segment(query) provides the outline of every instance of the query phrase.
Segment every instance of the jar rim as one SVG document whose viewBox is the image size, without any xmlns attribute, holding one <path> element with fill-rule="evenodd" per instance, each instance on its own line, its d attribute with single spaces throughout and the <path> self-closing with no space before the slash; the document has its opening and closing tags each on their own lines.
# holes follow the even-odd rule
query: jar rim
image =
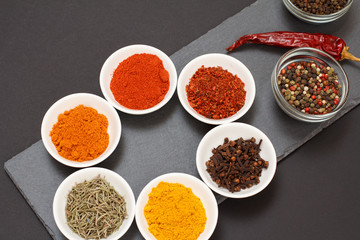
<svg viewBox="0 0 360 240">
<path fill-rule="evenodd" d="M 292 117 L 296 118 L 296 119 L 308 122 L 319 122 L 327 120 L 333 117 L 344 106 L 347 101 L 349 92 L 349 83 L 348 78 L 346 73 L 339 63 L 332 56 L 321 50 L 309 47 L 302 47 L 300 48 L 295 48 L 288 51 L 281 56 L 275 65 L 272 75 L 271 79 L 272 83 L 272 89 L 275 96 L 276 101 L 283 111 Z M 281 93 L 277 83 L 277 79 L 280 71 L 285 62 L 291 58 L 299 56 L 302 59 L 306 58 L 310 56 L 312 58 L 309 61 L 320 58 L 318 56 L 314 56 L 315 53 L 330 61 L 330 63 L 327 61 L 323 61 L 324 59 L 319 59 L 329 66 L 336 66 L 336 68 L 340 70 L 340 72 L 336 71 L 339 77 L 339 81 L 343 87 L 342 93 L 339 104 L 335 108 L 334 110 L 328 113 L 322 114 L 314 114 L 304 113 L 295 108 L 287 102 Z M 297 62 L 303 60 L 296 60 L 291 62 Z M 296 55 L 298 53 L 302 53 L 305 52 L 304 54 Z M 290 62 L 286 64 L 287 66 Z"/>
<path fill-rule="evenodd" d="M 343 16 L 350 8 L 353 2 L 353 0 L 348 0 L 346 4 L 343 8 L 336 12 L 329 14 L 325 14 L 323 15 L 310 13 L 303 10 L 294 5 L 290 0 L 283 0 L 283 2 L 286 7 L 293 15 L 306 22 L 317 24 L 324 23 L 326 23 L 334 21 Z"/>
</svg>

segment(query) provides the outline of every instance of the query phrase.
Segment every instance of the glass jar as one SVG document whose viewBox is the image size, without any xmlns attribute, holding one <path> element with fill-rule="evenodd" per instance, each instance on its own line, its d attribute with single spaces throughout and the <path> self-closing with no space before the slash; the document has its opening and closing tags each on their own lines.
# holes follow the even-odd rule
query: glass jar
<svg viewBox="0 0 360 240">
<path fill-rule="evenodd" d="M 314 48 L 306 47 L 301 48 L 296 48 L 291 50 L 287 52 L 280 58 L 276 64 L 272 73 L 271 80 L 272 89 L 277 103 L 284 112 L 295 119 L 307 122 L 320 122 L 325 121 L 335 116 L 344 106 L 348 98 L 349 86 L 349 82 L 346 74 L 340 64 L 333 57 L 326 53 L 320 50 Z M 289 64 L 298 62 L 300 61 L 310 62 L 311 61 L 318 65 L 328 66 L 333 68 L 338 77 L 338 81 L 341 86 L 340 91 L 341 93 L 339 98 L 339 102 L 336 106 L 331 112 L 323 114 L 312 114 L 300 111 L 291 105 L 283 96 L 278 85 L 278 77 L 282 69 L 286 68 Z"/>
<path fill-rule="evenodd" d="M 293 15 L 302 20 L 306 22 L 311 23 L 318 24 L 331 22 L 336 20 L 343 16 L 350 8 L 353 2 L 353 0 L 348 0 L 345 6 L 340 10 L 336 12 L 331 14 L 323 15 L 313 14 L 302 10 L 297 7 L 289 0 L 283 0 L 283 2 L 286 7 Z"/>
</svg>

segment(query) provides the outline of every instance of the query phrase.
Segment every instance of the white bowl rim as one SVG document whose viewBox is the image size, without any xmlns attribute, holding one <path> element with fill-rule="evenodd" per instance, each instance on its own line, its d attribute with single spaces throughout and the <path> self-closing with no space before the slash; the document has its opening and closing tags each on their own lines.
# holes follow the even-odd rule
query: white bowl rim
<svg viewBox="0 0 360 240">
<path fill-rule="evenodd" d="M 208 200 L 210 201 L 214 211 L 214 218 L 212 218 L 210 224 L 209 221 L 209 217 L 205 226 L 206 226 L 209 222 L 209 229 L 205 234 L 205 229 L 198 239 L 201 240 L 209 239 L 213 233 L 217 224 L 218 216 L 218 207 L 216 199 L 212 191 L 208 187 L 205 183 L 198 178 L 192 175 L 186 173 L 176 172 L 168 173 L 159 176 L 151 180 L 142 190 L 137 198 L 136 207 L 135 221 L 141 234 L 146 240 L 155 239 L 153 235 L 141 227 L 140 223 L 140 219 L 143 215 L 143 208 L 139 208 L 141 207 L 139 203 L 142 199 L 147 198 L 153 187 L 156 187 L 161 181 L 173 183 L 177 183 L 184 184 L 179 181 L 170 181 L 167 179 L 174 177 L 184 178 L 191 179 L 191 181 L 195 181 L 198 186 L 201 186 L 202 190 L 206 192 L 208 196 Z M 188 186 L 184 186 L 188 188 L 193 188 Z M 204 207 L 206 210 L 205 206 Z M 194 193 L 198 197 L 198 196 Z"/>
<path fill-rule="evenodd" d="M 75 183 L 79 183 L 76 179 L 83 176 L 85 176 L 84 179 L 80 183 L 86 180 L 90 180 L 94 178 L 98 175 L 103 176 L 107 182 L 108 181 L 116 190 L 117 186 L 121 186 L 130 201 L 126 201 L 126 207 L 128 216 L 123 222 L 119 229 L 105 239 L 109 240 L 113 240 L 118 239 L 125 234 L 132 224 L 135 214 L 135 197 L 133 192 L 130 186 L 125 179 L 115 172 L 106 168 L 96 167 L 87 168 L 78 170 L 71 174 L 63 180 L 57 189 L 54 196 L 53 201 L 52 210 L 54 219 L 57 226 L 64 236 L 70 239 L 72 236 L 68 234 L 68 231 L 72 231 L 66 224 L 62 223 L 59 216 L 60 212 L 58 212 L 56 207 L 60 202 L 65 200 L 60 199 L 62 196 L 62 191 L 68 190 L 70 192 Z M 116 182 L 110 182 L 110 180 L 105 177 L 109 177 L 110 176 L 116 179 Z M 84 239 L 79 236 L 78 240 L 79 239 Z M 125 198 L 124 194 L 120 194 Z M 88 176 L 84 175 L 90 174 Z"/>
<path fill-rule="evenodd" d="M 208 53 L 199 56 L 191 60 L 182 70 L 179 76 L 177 86 L 177 92 L 180 102 L 186 111 L 191 115 L 198 120 L 208 124 L 217 125 L 228 123 L 232 122 L 237 120 L 247 113 L 251 107 L 254 101 L 256 92 L 256 87 L 254 78 L 249 69 L 239 60 L 232 56 L 221 53 Z M 216 65 L 222 67 L 230 72 L 235 75 L 236 74 L 245 84 L 246 95 L 245 104 L 238 112 L 231 116 L 227 118 L 221 119 L 213 119 L 207 118 L 197 113 L 189 104 L 187 100 L 186 93 L 185 89 L 180 86 L 185 82 L 188 83 L 189 79 L 185 79 L 185 76 L 190 69 L 194 65 L 201 67 L 203 65 L 206 67 L 216 67 L 212 65 L 206 66 L 204 63 L 198 64 L 196 63 L 200 62 L 209 58 L 219 58 L 219 59 L 231 62 L 237 65 L 244 73 L 248 77 L 248 81 L 244 80 L 243 78 L 239 77 L 239 74 L 232 71 L 230 71 L 222 66 L 221 61 Z M 196 71 L 192 71 L 193 75 Z M 183 86 L 186 87 L 187 83 Z M 182 93 L 185 92 L 185 95 Z"/>
<path fill-rule="evenodd" d="M 67 166 L 78 168 L 89 167 L 98 164 L 108 158 L 116 148 L 120 140 L 122 128 L 120 118 L 118 114 L 111 104 L 101 97 L 94 94 L 88 93 L 73 93 L 62 98 L 53 103 L 44 115 L 41 126 L 41 133 L 42 141 L 47 151 L 54 159 L 63 164 Z M 104 153 L 97 158 L 89 161 L 80 162 L 69 160 L 59 155 L 57 151 L 52 150 L 53 143 L 48 137 L 49 133 L 46 129 L 46 124 L 51 116 L 53 110 L 59 106 L 64 102 L 68 101 L 75 98 L 80 98 L 83 97 L 89 97 L 103 104 L 107 107 L 115 121 L 114 122 L 116 126 L 115 127 L 119 128 L 119 133 L 114 134 L 114 144 L 110 145 L 110 141 L 107 148 Z M 100 113 L 102 109 L 95 109 Z M 70 106 L 68 110 L 73 109 Z M 82 105 L 86 106 L 86 102 Z M 61 111 L 58 115 L 62 113 Z"/>
<path fill-rule="evenodd" d="M 121 48 L 112 53 L 105 61 L 101 68 L 99 80 L 102 93 L 107 101 L 114 107 L 120 111 L 128 114 L 137 115 L 141 115 L 151 113 L 159 109 L 169 102 L 175 92 L 177 84 L 177 73 L 176 68 L 174 64 L 168 55 L 161 50 L 152 46 L 147 45 L 143 44 L 133 44 Z M 106 91 L 109 88 L 105 82 L 105 79 L 109 76 L 105 69 L 111 64 L 110 62 L 114 59 L 129 51 L 134 51 L 134 53 L 129 55 L 125 57 L 121 57 L 116 66 L 121 62 L 131 56 L 137 53 L 147 53 L 157 55 L 163 62 L 164 68 L 169 72 L 169 89 L 165 96 L 163 100 L 156 105 L 150 108 L 141 110 L 133 109 L 128 108 L 121 105 Z M 166 63 L 168 66 L 168 68 L 165 67 Z M 116 67 L 111 73 L 112 74 Z"/>
<path fill-rule="evenodd" d="M 215 192 L 223 196 L 230 198 L 244 198 L 252 196 L 259 193 L 263 190 L 269 185 L 273 178 L 275 174 L 277 166 L 277 159 L 275 149 L 269 138 L 259 129 L 249 124 L 236 122 L 238 123 L 229 123 L 218 126 L 210 130 L 201 140 L 197 149 L 196 156 L 196 164 L 198 172 L 203 181 Z M 258 184 L 250 188 L 245 189 L 238 192 L 231 193 L 228 189 L 224 188 L 220 188 L 211 178 L 209 174 L 201 169 L 203 164 L 205 164 L 208 159 L 205 160 L 200 157 L 201 153 L 204 149 L 209 149 L 210 151 L 218 146 L 205 146 L 205 141 L 215 136 L 221 142 L 220 146 L 226 136 L 218 134 L 222 132 L 227 128 L 237 128 L 237 130 L 247 128 L 250 130 L 255 132 L 261 136 L 262 141 L 261 149 L 264 148 L 264 144 L 268 145 L 268 151 L 270 151 L 270 157 L 263 159 L 269 162 L 269 166 L 267 170 L 269 175 L 266 181 L 263 180 L 264 172 L 260 178 L 262 181 Z M 240 132 L 237 138 L 242 137 Z M 231 140 L 236 140 L 232 139 L 228 138 Z"/>
</svg>

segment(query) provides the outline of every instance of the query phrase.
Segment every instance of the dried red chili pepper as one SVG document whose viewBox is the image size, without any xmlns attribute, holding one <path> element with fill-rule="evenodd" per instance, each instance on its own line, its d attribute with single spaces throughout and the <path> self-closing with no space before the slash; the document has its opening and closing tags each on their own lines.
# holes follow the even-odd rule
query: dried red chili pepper
<svg viewBox="0 0 360 240">
<path fill-rule="evenodd" d="M 332 35 L 317 33 L 291 32 L 287 31 L 279 31 L 275 32 L 261 33 L 255 34 L 245 35 L 241 37 L 229 47 L 228 46 L 227 51 L 232 51 L 242 45 L 246 43 L 254 43 L 259 44 L 270 45 L 280 47 L 292 48 L 297 47 L 311 47 L 319 49 L 326 52 L 336 59 L 340 61 L 346 59 L 352 60 L 360 62 L 360 58 L 358 58 L 349 53 L 349 47 L 347 47 L 344 40 L 338 37 Z"/>
<path fill-rule="evenodd" d="M 208 118 L 215 119 L 223 119 L 232 116 L 242 108 L 245 102 L 246 92 L 244 88 L 244 84 L 241 79 L 221 67 L 210 67 L 206 68 L 203 66 L 197 70 L 190 80 L 189 84 L 186 87 L 188 101 L 191 107 L 200 114 Z"/>
</svg>

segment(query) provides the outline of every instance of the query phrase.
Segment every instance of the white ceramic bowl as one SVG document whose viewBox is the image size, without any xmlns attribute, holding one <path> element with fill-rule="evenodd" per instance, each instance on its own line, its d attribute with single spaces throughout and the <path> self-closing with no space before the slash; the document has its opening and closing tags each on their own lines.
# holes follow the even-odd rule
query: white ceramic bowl
<svg viewBox="0 0 360 240">
<path fill-rule="evenodd" d="M 46 113 L 43 119 L 41 127 L 41 134 L 43 143 L 49 154 L 62 164 L 73 167 L 80 168 L 96 165 L 106 159 L 116 148 L 119 142 L 121 134 L 121 124 L 119 116 L 115 109 L 104 99 L 96 95 L 85 93 L 75 93 L 62 98 L 53 104 Z M 82 104 L 87 107 L 91 107 L 97 110 L 101 114 L 105 115 L 107 118 L 109 123 L 108 128 L 109 140 L 109 144 L 105 152 L 95 159 L 82 162 L 72 161 L 60 156 L 55 146 L 52 142 L 50 135 L 53 125 L 58 122 L 58 116 L 68 110 L 70 110 L 74 108 Z"/>
<path fill-rule="evenodd" d="M 177 93 L 180 101 L 185 110 L 195 118 L 205 123 L 210 124 L 217 125 L 231 122 L 235 121 L 244 115 L 250 108 L 253 103 L 255 96 L 256 89 L 254 79 L 251 73 L 247 67 L 241 62 L 235 58 L 224 54 L 214 53 L 203 55 L 196 58 L 191 61 L 184 67 L 179 76 L 177 89 Z M 220 119 L 213 119 L 207 118 L 196 112 L 190 105 L 187 98 L 186 87 L 189 84 L 190 80 L 194 74 L 201 66 L 208 67 L 215 67 L 219 66 L 237 76 L 245 83 L 244 89 L 246 90 L 246 97 L 244 106 L 236 113 L 228 118 Z"/>
<path fill-rule="evenodd" d="M 194 194 L 199 197 L 205 209 L 206 213 L 207 220 L 204 231 L 199 236 L 198 240 L 205 240 L 209 239 L 213 232 L 216 226 L 218 217 L 218 208 L 216 200 L 212 192 L 202 181 L 195 177 L 191 175 L 183 173 L 168 173 L 160 176 L 154 179 L 147 184 L 141 192 L 137 200 L 136 207 L 136 215 L 135 217 L 138 228 L 142 235 L 146 240 L 156 240 L 156 238 L 150 233 L 148 229 L 148 225 L 146 219 L 144 215 L 144 208 L 147 203 L 149 198 L 148 195 L 152 190 L 152 188 L 156 187 L 158 183 L 162 181 L 170 183 L 178 183 L 182 184 L 186 187 L 191 188 Z"/>
<path fill-rule="evenodd" d="M 243 123 L 229 123 L 214 128 L 207 133 L 200 142 L 196 154 L 196 163 L 199 174 L 205 183 L 214 191 L 223 196 L 231 198 L 245 198 L 256 194 L 265 189 L 271 181 L 276 171 L 277 161 L 275 150 L 269 138 L 260 130 L 250 125 Z M 218 186 L 212 179 L 210 175 L 206 170 L 206 163 L 212 155 L 212 150 L 222 144 L 227 136 L 231 140 L 235 140 L 241 137 L 245 140 L 255 137 L 257 144 L 262 139 L 262 143 L 260 147 L 261 150 L 260 155 L 264 160 L 269 162 L 268 168 L 262 170 L 262 174 L 260 178 L 260 182 L 250 188 L 245 189 L 238 192 L 231 193 L 228 189 Z"/>
<path fill-rule="evenodd" d="M 67 224 L 65 213 L 65 208 L 67 200 L 67 195 L 76 184 L 84 182 L 86 180 L 90 180 L 96 177 L 100 174 L 100 176 L 105 178 L 106 181 L 110 183 L 121 196 L 123 196 L 126 203 L 127 217 L 123 222 L 119 229 L 115 232 L 106 238 L 106 240 L 113 240 L 118 239 L 125 234 L 131 225 L 133 221 L 135 212 L 135 198 L 131 188 L 127 182 L 121 176 L 114 172 L 110 170 L 103 168 L 93 167 L 79 170 L 68 176 L 59 186 L 55 194 L 53 202 L 53 213 L 56 225 L 66 238 L 73 240 L 82 240 L 84 239 L 74 232 L 71 229 Z"/>
<path fill-rule="evenodd" d="M 111 55 L 108 58 L 103 65 L 100 74 L 100 84 L 101 90 L 105 98 L 117 109 L 125 113 L 136 115 L 140 115 L 150 113 L 155 111 L 159 109 L 165 105 L 169 101 L 173 95 L 175 91 L 177 82 L 177 74 L 176 69 L 172 61 L 165 53 L 158 49 L 150 46 L 144 45 L 129 45 L 131 46 L 124 47 L 116 51 Z M 135 54 L 140 54 L 143 53 L 153 54 L 159 57 L 163 62 L 164 68 L 168 71 L 169 75 L 169 80 L 170 84 L 169 89 L 167 93 L 162 101 L 156 105 L 150 108 L 142 110 L 130 109 L 119 104 L 115 99 L 110 88 L 111 79 L 113 74 L 115 70 L 122 61 Z"/>
</svg>

